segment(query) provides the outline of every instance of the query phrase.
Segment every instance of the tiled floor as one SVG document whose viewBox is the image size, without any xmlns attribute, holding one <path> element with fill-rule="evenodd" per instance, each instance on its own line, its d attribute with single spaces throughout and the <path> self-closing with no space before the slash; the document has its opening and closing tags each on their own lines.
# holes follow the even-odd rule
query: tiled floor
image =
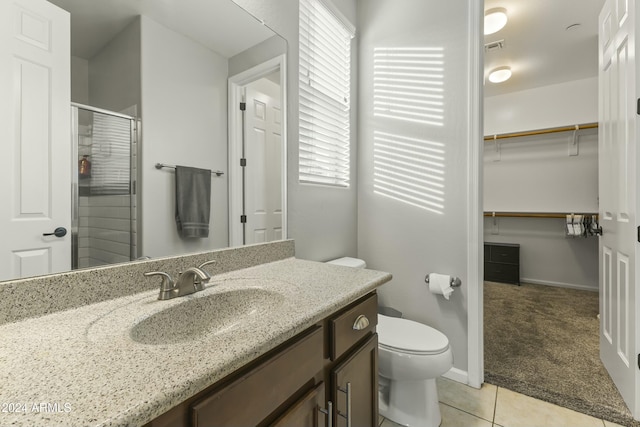
<svg viewBox="0 0 640 427">
<path fill-rule="evenodd" d="M 620 427 L 619 425 L 583 414 L 492 385 L 486 384 L 479 390 L 441 377 L 437 382 L 442 420 L 441 427 L 590 427 Z M 398 427 L 398 425 L 390 420 L 380 417 L 380 427 Z"/>
</svg>

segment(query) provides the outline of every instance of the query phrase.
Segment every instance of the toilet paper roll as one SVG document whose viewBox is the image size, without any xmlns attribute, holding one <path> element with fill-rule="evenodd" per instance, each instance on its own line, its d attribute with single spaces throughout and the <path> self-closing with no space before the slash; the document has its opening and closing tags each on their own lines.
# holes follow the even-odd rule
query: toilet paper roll
<svg viewBox="0 0 640 427">
<path fill-rule="evenodd" d="M 451 277 L 448 275 L 433 273 L 429 273 L 429 289 L 431 293 L 439 295 L 444 295 L 445 299 L 449 300 L 450 296 L 453 292 L 453 288 L 450 286 L 451 282 Z"/>
</svg>

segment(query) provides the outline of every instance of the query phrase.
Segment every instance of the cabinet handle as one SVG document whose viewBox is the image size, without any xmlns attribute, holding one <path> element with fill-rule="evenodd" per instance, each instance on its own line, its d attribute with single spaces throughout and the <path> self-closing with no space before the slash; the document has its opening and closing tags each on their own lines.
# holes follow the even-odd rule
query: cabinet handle
<svg viewBox="0 0 640 427">
<path fill-rule="evenodd" d="M 333 405 L 331 401 L 328 401 L 327 405 L 327 409 L 322 408 L 318 408 L 318 411 L 326 415 L 327 421 L 326 426 L 328 427 L 332 427 L 333 425 L 333 421 L 332 423 L 333 417 Z"/>
<path fill-rule="evenodd" d="M 338 409 L 338 415 L 346 419 L 347 424 L 345 425 L 348 427 L 352 427 L 351 413 L 352 415 L 351 406 L 351 383 L 347 381 L 346 388 L 338 387 L 338 390 L 346 394 L 346 403 L 347 405 L 346 414 L 342 414 Z"/>
<path fill-rule="evenodd" d="M 370 323 L 369 322 L 368 318 L 364 315 L 359 315 L 356 319 L 353 325 L 352 329 L 355 330 L 362 330 L 368 327 Z"/>
</svg>

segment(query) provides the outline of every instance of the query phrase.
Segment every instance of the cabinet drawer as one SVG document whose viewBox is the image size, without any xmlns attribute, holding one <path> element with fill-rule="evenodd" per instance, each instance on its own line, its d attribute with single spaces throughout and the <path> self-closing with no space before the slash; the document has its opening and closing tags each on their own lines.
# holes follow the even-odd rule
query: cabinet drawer
<svg viewBox="0 0 640 427">
<path fill-rule="evenodd" d="M 322 349 L 324 340 L 323 327 L 317 328 L 281 352 L 270 358 L 222 389 L 216 391 L 191 406 L 192 427 L 213 426 L 256 426 L 312 379 L 323 369 L 323 358 Z"/>
<path fill-rule="evenodd" d="M 504 282 L 519 284 L 519 266 L 517 265 L 497 263 L 485 263 L 485 280 L 491 281 Z"/>
<path fill-rule="evenodd" d="M 519 247 L 515 246 L 504 246 L 492 245 L 490 251 L 490 261 L 495 262 L 515 264 L 519 264 Z"/>
<path fill-rule="evenodd" d="M 330 320 L 330 357 L 332 361 L 338 358 L 361 339 L 375 330 L 377 323 L 377 294 L 373 294 L 347 310 Z M 354 330 L 354 325 L 356 321 L 362 314 L 368 319 L 369 324 L 366 328 L 359 330 Z"/>
</svg>

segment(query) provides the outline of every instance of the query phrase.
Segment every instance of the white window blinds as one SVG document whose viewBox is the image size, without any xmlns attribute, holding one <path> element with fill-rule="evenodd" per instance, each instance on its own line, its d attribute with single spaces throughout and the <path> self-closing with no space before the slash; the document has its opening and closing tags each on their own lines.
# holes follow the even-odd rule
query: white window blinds
<svg viewBox="0 0 640 427">
<path fill-rule="evenodd" d="M 90 161 L 92 161 L 90 185 L 92 194 L 114 195 L 121 194 L 130 194 L 131 168 L 131 120 L 99 113 L 93 113 L 93 129 Z"/>
<path fill-rule="evenodd" d="M 299 182 L 349 187 L 350 147 L 350 81 L 351 41 L 353 34 L 320 0 L 300 0 L 300 111 Z"/>
</svg>

